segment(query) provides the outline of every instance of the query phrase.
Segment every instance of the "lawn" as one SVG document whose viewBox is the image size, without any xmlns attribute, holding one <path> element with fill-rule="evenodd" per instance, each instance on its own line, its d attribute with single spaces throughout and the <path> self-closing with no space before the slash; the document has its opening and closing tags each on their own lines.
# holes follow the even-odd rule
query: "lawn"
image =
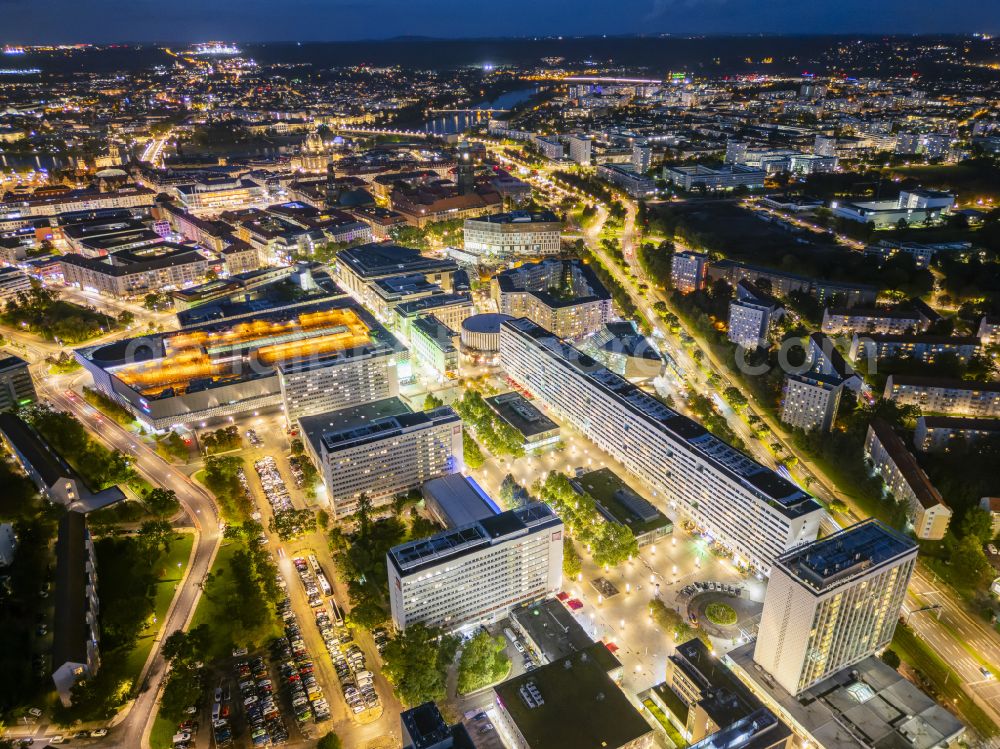
<svg viewBox="0 0 1000 749">
<path fill-rule="evenodd" d="M 677 729 L 652 699 L 648 698 L 643 701 L 644 707 L 651 713 L 658 723 L 662 726 L 668 737 L 677 749 L 682 749 L 688 745 Z"/>
<path fill-rule="evenodd" d="M 711 622 L 720 626 L 731 626 L 737 623 L 738 617 L 734 608 L 727 604 L 719 602 L 714 602 L 707 605 L 705 612 L 706 618 Z"/>
<path fill-rule="evenodd" d="M 150 736 L 150 744 L 153 749 L 170 749 L 172 746 L 172 737 L 176 732 L 177 724 L 163 717 L 158 713 L 154 721 Z"/>
<path fill-rule="evenodd" d="M 141 633 L 136 646 L 129 655 L 126 662 L 126 672 L 132 675 L 138 685 L 138 675 L 147 659 L 156 637 L 163 623 L 179 582 L 185 573 L 194 541 L 194 535 L 187 533 L 176 535 L 167 553 L 160 556 L 156 563 L 155 572 L 158 578 L 154 601 L 154 612 L 153 619 Z"/>
<path fill-rule="evenodd" d="M 226 606 L 233 588 L 233 582 L 230 563 L 235 553 L 245 547 L 239 542 L 227 541 L 219 548 L 210 573 L 210 580 L 206 583 L 203 594 L 200 598 L 189 628 L 193 629 L 206 624 L 213 637 L 208 649 L 212 658 L 229 658 L 233 643 L 251 646 L 255 643 L 247 642 L 247 634 L 240 629 L 238 621 L 234 620 Z M 272 617 L 271 625 L 264 631 L 253 634 L 259 644 L 283 634 L 277 617 Z"/>
<path fill-rule="evenodd" d="M 902 661 L 921 674 L 929 686 L 931 695 L 940 702 L 951 702 L 961 718 L 983 737 L 990 737 L 998 734 L 998 728 L 987 715 L 968 695 L 961 687 L 961 678 L 939 655 L 913 634 L 910 629 L 901 624 L 896 629 L 891 647 L 900 657 Z"/>
</svg>

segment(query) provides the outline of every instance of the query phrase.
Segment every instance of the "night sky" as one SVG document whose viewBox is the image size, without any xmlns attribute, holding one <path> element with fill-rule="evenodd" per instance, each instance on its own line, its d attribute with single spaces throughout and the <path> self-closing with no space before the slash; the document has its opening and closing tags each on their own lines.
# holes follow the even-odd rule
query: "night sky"
<svg viewBox="0 0 1000 749">
<path fill-rule="evenodd" d="M 1000 0 L 944 2 L 937 0 L 0 0 L 0 41 L 26 43 L 55 42 L 235 40 L 242 41 L 324 41 L 372 39 L 400 36 L 464 37 L 657 33 L 899 33 L 1000 32 Z"/>
</svg>

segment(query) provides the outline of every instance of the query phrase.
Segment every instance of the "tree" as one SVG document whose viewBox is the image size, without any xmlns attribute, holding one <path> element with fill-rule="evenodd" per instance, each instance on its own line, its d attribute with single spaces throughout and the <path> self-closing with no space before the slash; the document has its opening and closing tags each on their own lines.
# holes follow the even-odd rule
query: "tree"
<svg viewBox="0 0 1000 749">
<path fill-rule="evenodd" d="M 984 583 L 992 568 L 984 553 L 978 538 L 973 535 L 968 535 L 960 540 L 956 545 L 952 554 L 952 566 L 956 579 L 974 589 Z"/>
<path fill-rule="evenodd" d="M 478 444 L 467 431 L 463 431 L 463 445 L 464 461 L 468 469 L 477 470 L 483 466 L 485 459 L 481 449 Z"/>
<path fill-rule="evenodd" d="M 373 504 L 371 499 L 366 493 L 362 493 L 359 498 L 358 503 L 358 508 L 356 514 L 356 518 L 359 530 L 359 536 L 362 541 L 366 541 L 369 536 L 371 528 Z"/>
<path fill-rule="evenodd" d="M 582 572 L 582 561 L 578 551 L 575 545 L 571 539 L 565 537 L 563 547 L 563 573 L 565 578 L 570 579 L 576 579 L 578 575 Z"/>
<path fill-rule="evenodd" d="M 316 749 L 342 749 L 343 745 L 339 736 L 335 733 L 331 731 L 319 739 L 316 745 Z"/>
<path fill-rule="evenodd" d="M 433 393 L 428 393 L 423 404 L 423 411 L 429 411 L 444 405 L 444 401 Z"/>
<path fill-rule="evenodd" d="M 901 663 L 900 657 L 893 649 L 886 649 L 881 656 L 881 660 L 892 668 L 894 669 L 898 669 Z"/>
<path fill-rule="evenodd" d="M 446 695 L 445 676 L 457 649 L 457 639 L 434 630 L 421 623 L 417 623 L 409 626 L 388 642 L 383 652 L 383 672 L 396 691 L 402 702 L 410 706 L 441 699 Z"/>
<path fill-rule="evenodd" d="M 638 546 L 632 530 L 626 526 L 615 522 L 604 522 L 592 545 L 594 561 L 600 565 L 615 566 L 638 554 Z"/>
<path fill-rule="evenodd" d="M 748 402 L 747 398 L 743 394 L 736 386 L 729 386 L 724 391 L 723 395 L 727 402 L 734 408 L 740 408 L 746 406 Z"/>
<path fill-rule="evenodd" d="M 987 511 L 980 508 L 970 508 L 966 512 L 962 520 L 960 528 L 960 535 L 964 537 L 971 536 L 975 538 L 981 543 L 986 543 L 992 540 L 993 536 L 991 514 Z"/>
<path fill-rule="evenodd" d="M 457 686 L 459 693 L 466 694 L 494 683 L 506 675 L 510 667 L 510 660 L 506 654 L 506 643 L 504 637 L 494 637 L 485 630 L 481 630 L 465 645 L 459 661 Z"/>
<path fill-rule="evenodd" d="M 162 520 L 150 520 L 142 523 L 137 534 L 137 538 L 152 552 L 161 547 L 165 553 L 168 549 L 173 536 L 173 532 L 169 522 Z"/>
<path fill-rule="evenodd" d="M 144 495 L 143 501 L 150 513 L 162 517 L 170 517 L 177 513 L 180 507 L 175 491 L 158 487 L 154 487 Z"/>
</svg>

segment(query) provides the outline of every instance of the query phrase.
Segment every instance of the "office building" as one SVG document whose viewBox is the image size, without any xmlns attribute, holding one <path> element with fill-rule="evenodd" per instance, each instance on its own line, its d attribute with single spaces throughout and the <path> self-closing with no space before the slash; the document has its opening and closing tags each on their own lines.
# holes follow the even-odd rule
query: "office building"
<svg viewBox="0 0 1000 749">
<path fill-rule="evenodd" d="M 13 563 L 16 553 L 18 542 L 13 523 L 7 523 L 0 523 L 0 568 L 7 567 Z"/>
<path fill-rule="evenodd" d="M 546 137 L 534 136 L 532 140 L 533 143 L 544 157 L 551 160 L 559 160 L 563 158 L 565 151 L 563 143 L 556 137 Z"/>
<path fill-rule="evenodd" d="M 100 667 L 99 641 L 100 637 L 97 572 L 95 551 L 84 513 L 70 510 L 61 517 L 56 542 L 55 610 L 52 649 L 52 678 L 62 705 L 68 708 L 72 703 L 72 689 L 76 682 L 96 675 Z"/>
<path fill-rule="evenodd" d="M 247 413 L 284 409 L 287 424 L 294 425 L 300 416 L 326 412 L 396 395 L 398 391 L 397 362 L 407 350 L 363 308 L 345 296 L 300 304 L 285 302 L 256 313 L 252 304 L 248 312 L 221 319 L 216 316 L 183 329 L 77 349 L 76 357 L 93 378 L 94 386 L 128 410 L 141 422 L 153 429 L 218 420 Z"/>
<path fill-rule="evenodd" d="M 980 497 L 979 507 L 989 514 L 991 522 L 991 534 L 994 539 L 1000 534 L 1000 497 Z"/>
<path fill-rule="evenodd" d="M 580 494 L 587 494 L 593 499 L 597 510 L 605 522 L 612 523 L 629 528 L 635 538 L 637 545 L 641 548 L 655 543 L 673 532 L 673 523 L 649 501 L 634 490 L 620 477 L 608 468 L 601 468 L 570 479 L 571 483 Z"/>
<path fill-rule="evenodd" d="M 460 330 L 465 320 L 474 314 L 474 305 L 470 294 L 463 292 L 461 293 L 438 293 L 398 304 L 395 308 L 395 318 L 392 322 L 392 327 L 405 341 L 412 341 L 414 325 L 418 319 L 433 316 L 444 325 L 453 330 Z"/>
<path fill-rule="evenodd" d="M 955 356 L 959 362 L 966 362 L 980 351 L 980 338 L 973 336 L 962 336 L 871 334 L 854 333 L 849 355 L 854 362 L 863 357 L 870 362 L 896 358 L 910 359 L 926 364 L 932 364 L 938 356 L 944 355 Z"/>
<path fill-rule="evenodd" d="M 475 749 L 475 744 L 462 722 L 448 726 L 434 702 L 427 702 L 400 713 L 400 722 L 404 749 Z"/>
<path fill-rule="evenodd" d="M 554 594 L 561 586 L 564 524 L 544 503 L 532 503 L 527 506 L 394 547 L 388 552 L 387 559 L 391 617 L 397 631 L 417 622 L 451 631 L 495 622 L 505 617 L 512 608 Z"/>
<path fill-rule="evenodd" d="M 526 318 L 501 324 L 500 363 L 509 377 L 549 410 L 554 417 L 567 421 L 651 488 L 654 497 L 691 520 L 734 554 L 737 564 L 767 571 L 779 554 L 816 538 L 821 509 L 817 502 L 798 487 L 716 437 L 694 421 L 678 413 Z"/>
<path fill-rule="evenodd" d="M 674 288 L 682 293 L 689 293 L 703 288 L 709 263 L 708 254 L 687 251 L 673 253 L 671 272 L 671 281 Z"/>
<path fill-rule="evenodd" d="M 25 473 L 42 495 L 50 501 L 64 506 L 68 509 L 88 512 L 125 500 L 125 494 L 115 485 L 96 492 L 92 491 L 72 467 L 54 451 L 44 439 L 27 423 L 17 415 L 9 412 L 0 412 L 0 441 L 14 457 Z"/>
<path fill-rule="evenodd" d="M 397 398 L 393 397 L 326 413 L 300 417 L 298 422 L 309 451 L 323 478 L 328 500 L 335 516 L 341 518 L 356 512 L 359 498 L 363 493 L 377 506 L 390 502 L 393 497 L 420 486 L 423 482 L 463 470 L 462 422 L 452 408 L 445 406 L 425 412 L 413 412 Z"/>
<path fill-rule="evenodd" d="M 1000 433 L 1000 419 L 984 419 L 943 416 L 920 416 L 917 421 L 913 442 L 916 449 L 923 452 L 945 452 L 958 445 L 965 446 L 984 439 L 990 438 Z"/>
<path fill-rule="evenodd" d="M 750 189 L 759 189 L 764 187 L 765 173 L 764 169 L 730 164 L 719 168 L 698 165 L 664 167 L 663 176 L 666 181 L 688 192 L 703 189 L 710 192 L 729 190 L 739 187 Z"/>
<path fill-rule="evenodd" d="M 789 749 L 793 740 L 792 732 L 767 709 L 735 675 L 698 638 L 678 645 L 667 661 L 665 681 L 650 690 L 649 695 L 688 742 L 697 745 L 711 736 L 715 743 L 707 743 L 706 747 L 752 747 L 756 749 Z M 746 734 L 743 743 L 735 744 L 723 743 L 723 738 L 737 732 L 741 728 Z"/>
<path fill-rule="evenodd" d="M 28 362 L 14 355 L 8 355 L 0 358 L 0 411 L 10 411 L 29 404 L 37 400 L 37 396 L 31 375 L 28 366 Z"/>
<path fill-rule="evenodd" d="M 552 211 L 514 211 L 488 216 L 466 219 L 464 225 L 464 249 L 466 253 L 477 258 L 478 262 L 486 264 L 499 264 L 517 259 L 542 257 L 558 254 L 561 248 L 561 233 L 562 223 Z"/>
<path fill-rule="evenodd" d="M 565 138 L 569 148 L 569 158 L 576 163 L 582 166 L 590 166 L 592 159 L 592 142 L 590 138 L 581 135 L 571 134 Z"/>
<path fill-rule="evenodd" d="M 984 316 L 977 330 L 977 335 L 980 339 L 983 346 L 991 346 L 1000 343 L 1000 318 Z"/>
<path fill-rule="evenodd" d="M 891 640 L 916 561 L 917 547 L 913 541 L 876 520 L 867 520 L 780 556 L 774 563 L 766 594 L 753 658 L 788 694 L 797 695 L 834 674 L 882 650 Z"/>
<path fill-rule="evenodd" d="M 651 749 L 656 745 L 653 729 L 636 709 L 609 674 L 619 672 L 622 666 L 602 642 L 590 646 L 497 685 L 493 689 L 496 707 L 496 720 L 507 744 L 513 749 Z"/>
<path fill-rule="evenodd" d="M 433 315 L 427 315 L 414 320 L 410 329 L 410 348 L 413 364 L 424 366 L 439 376 L 455 376 L 459 367 L 459 335 Z"/>
<path fill-rule="evenodd" d="M 424 256 L 418 250 L 388 243 L 380 243 L 348 248 L 338 253 L 335 275 L 335 279 L 340 286 L 371 308 L 369 285 L 378 280 L 398 276 L 421 274 L 430 283 L 435 284 L 447 293 L 454 290 L 453 278 L 459 269 L 454 262 Z"/>
<path fill-rule="evenodd" d="M 209 269 L 209 260 L 205 255 L 190 247 L 163 242 L 130 250 L 122 250 L 99 258 L 73 254 L 63 255 L 58 259 L 65 283 L 86 290 L 94 290 L 116 298 L 127 298 L 146 294 L 150 292 L 189 287 L 201 282 Z"/>
<path fill-rule="evenodd" d="M 825 432 L 830 431 L 835 421 L 843 388 L 843 381 L 839 376 L 813 371 L 808 371 L 801 374 L 790 373 L 785 376 L 780 415 L 782 423 L 808 431 L 814 429 Z"/>
<path fill-rule="evenodd" d="M 490 293 L 499 313 L 515 317 L 527 317 L 563 338 L 578 338 L 595 332 L 613 316 L 613 305 L 611 296 L 589 265 L 577 260 L 560 260 L 552 259 L 534 263 L 527 263 L 495 275 L 490 282 Z"/>
<path fill-rule="evenodd" d="M 893 240 L 880 240 L 864 248 L 864 254 L 876 257 L 883 261 L 887 260 L 898 254 L 904 254 L 910 256 L 918 269 L 928 268 L 934 257 L 940 253 L 955 254 L 969 251 L 972 246 L 970 242 L 943 242 L 928 244 L 909 241 Z"/>
<path fill-rule="evenodd" d="M 266 197 L 265 187 L 253 180 L 245 177 L 224 177 L 207 177 L 194 182 L 175 186 L 173 190 L 184 210 L 199 216 L 216 215 L 228 210 L 238 210 L 248 208 L 261 203 Z"/>
<path fill-rule="evenodd" d="M 925 413 L 982 418 L 1000 418 L 1000 384 L 993 382 L 985 382 L 903 375 L 890 375 L 887 379 L 883 397 L 893 400 L 902 405 L 916 405 Z"/>
<path fill-rule="evenodd" d="M 727 337 L 732 342 L 749 350 L 762 346 L 767 347 L 771 323 L 783 316 L 783 308 L 781 303 L 748 281 L 740 281 L 737 285 L 735 298 L 730 301 Z"/>
<path fill-rule="evenodd" d="M 656 185 L 654 180 L 643 172 L 638 172 L 632 164 L 601 163 L 597 167 L 597 176 L 624 190 L 631 198 L 642 199 L 656 194 Z"/>
<path fill-rule="evenodd" d="M 883 420 L 877 418 L 869 425 L 864 446 L 864 455 L 884 482 L 886 488 L 897 502 L 905 502 L 909 509 L 909 517 L 916 537 L 923 540 L 941 540 L 947 530 L 953 513 L 905 445 L 901 437 Z"/>
<path fill-rule="evenodd" d="M 579 347 L 582 352 L 595 358 L 614 373 L 632 381 L 649 380 L 657 377 L 663 373 L 666 365 L 666 357 L 658 349 L 652 340 L 639 332 L 632 321 L 623 320 L 605 323 L 602 327 L 582 341 Z"/>
<path fill-rule="evenodd" d="M 500 327 L 503 322 L 514 318 L 509 315 L 494 313 L 483 313 L 467 317 L 462 323 L 460 334 L 460 350 L 463 355 L 480 363 L 494 363 L 498 355 L 500 342 Z"/>
<path fill-rule="evenodd" d="M 4 303 L 13 298 L 19 293 L 31 290 L 31 281 L 28 275 L 18 268 L 12 267 L 0 267 L 0 303 Z"/>
</svg>

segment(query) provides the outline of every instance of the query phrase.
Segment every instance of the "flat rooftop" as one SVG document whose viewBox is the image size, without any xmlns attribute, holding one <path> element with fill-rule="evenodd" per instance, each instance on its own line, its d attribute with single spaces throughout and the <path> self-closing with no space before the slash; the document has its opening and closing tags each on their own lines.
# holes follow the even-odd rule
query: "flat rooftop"
<svg viewBox="0 0 1000 749">
<path fill-rule="evenodd" d="M 525 534 L 538 527 L 562 527 L 562 522 L 545 503 L 533 503 L 525 507 L 507 511 L 461 527 L 444 531 L 429 537 L 398 545 L 389 550 L 387 557 L 402 577 L 414 575 L 424 569 L 452 559 L 457 559 L 479 549 L 514 536 Z"/>
<path fill-rule="evenodd" d="M 322 437 L 326 433 L 344 429 L 356 428 L 384 418 L 411 413 L 411 409 L 397 396 L 338 410 L 299 418 L 299 423 L 303 438 L 309 441 L 316 455 L 321 455 Z"/>
<path fill-rule="evenodd" d="M 818 593 L 824 592 L 883 566 L 916 556 L 917 547 L 914 541 L 875 519 L 868 519 L 821 539 L 795 549 L 781 556 L 776 560 L 775 565 L 808 588 Z"/>
<path fill-rule="evenodd" d="M 590 649 L 576 652 L 520 676 L 508 680 L 494 687 L 495 698 L 516 725 L 528 746 L 547 749 L 617 749 L 654 731 L 608 674 L 605 661 L 594 656 L 593 649 L 606 647 L 599 642 Z"/>
<path fill-rule="evenodd" d="M 506 422 L 528 439 L 546 433 L 559 430 L 559 425 L 547 417 L 530 401 L 517 391 L 510 392 L 485 398 L 486 403 Z"/>
<path fill-rule="evenodd" d="M 547 598 L 529 606 L 514 609 L 510 616 L 530 637 L 533 642 L 540 648 L 547 661 L 551 662 L 590 647 L 595 643 L 562 602 L 554 598 Z"/>
<path fill-rule="evenodd" d="M 797 517 L 821 508 L 815 499 L 794 484 L 710 433 L 695 421 L 678 413 L 632 383 L 607 369 L 596 361 L 527 318 L 503 322 L 502 326 L 533 340 L 559 363 L 587 379 L 625 409 L 655 425 L 657 429 L 669 433 L 678 444 L 684 445 L 700 457 L 753 490 L 773 507 L 787 516 Z"/>
<path fill-rule="evenodd" d="M 338 255 L 337 262 L 343 264 L 359 277 L 369 279 L 408 273 L 451 272 L 457 270 L 457 264 L 452 261 L 433 258 L 422 255 L 419 250 L 389 243 L 372 243 L 342 250 Z"/>
<path fill-rule="evenodd" d="M 722 660 L 734 667 L 742 680 L 750 684 L 758 695 L 763 695 L 767 704 L 790 716 L 793 721 L 807 731 L 819 746 L 841 749 L 933 749 L 939 746 L 949 746 L 964 733 L 965 727 L 959 720 L 900 674 L 876 657 L 870 657 L 838 672 L 796 697 L 789 694 L 766 673 L 759 670 L 753 660 L 755 643 L 751 642 L 728 653 Z"/>
<path fill-rule="evenodd" d="M 428 508 L 446 528 L 455 528 L 475 523 L 501 513 L 501 509 L 486 493 L 473 478 L 458 473 L 454 473 L 425 482 L 420 489 Z"/>
</svg>

